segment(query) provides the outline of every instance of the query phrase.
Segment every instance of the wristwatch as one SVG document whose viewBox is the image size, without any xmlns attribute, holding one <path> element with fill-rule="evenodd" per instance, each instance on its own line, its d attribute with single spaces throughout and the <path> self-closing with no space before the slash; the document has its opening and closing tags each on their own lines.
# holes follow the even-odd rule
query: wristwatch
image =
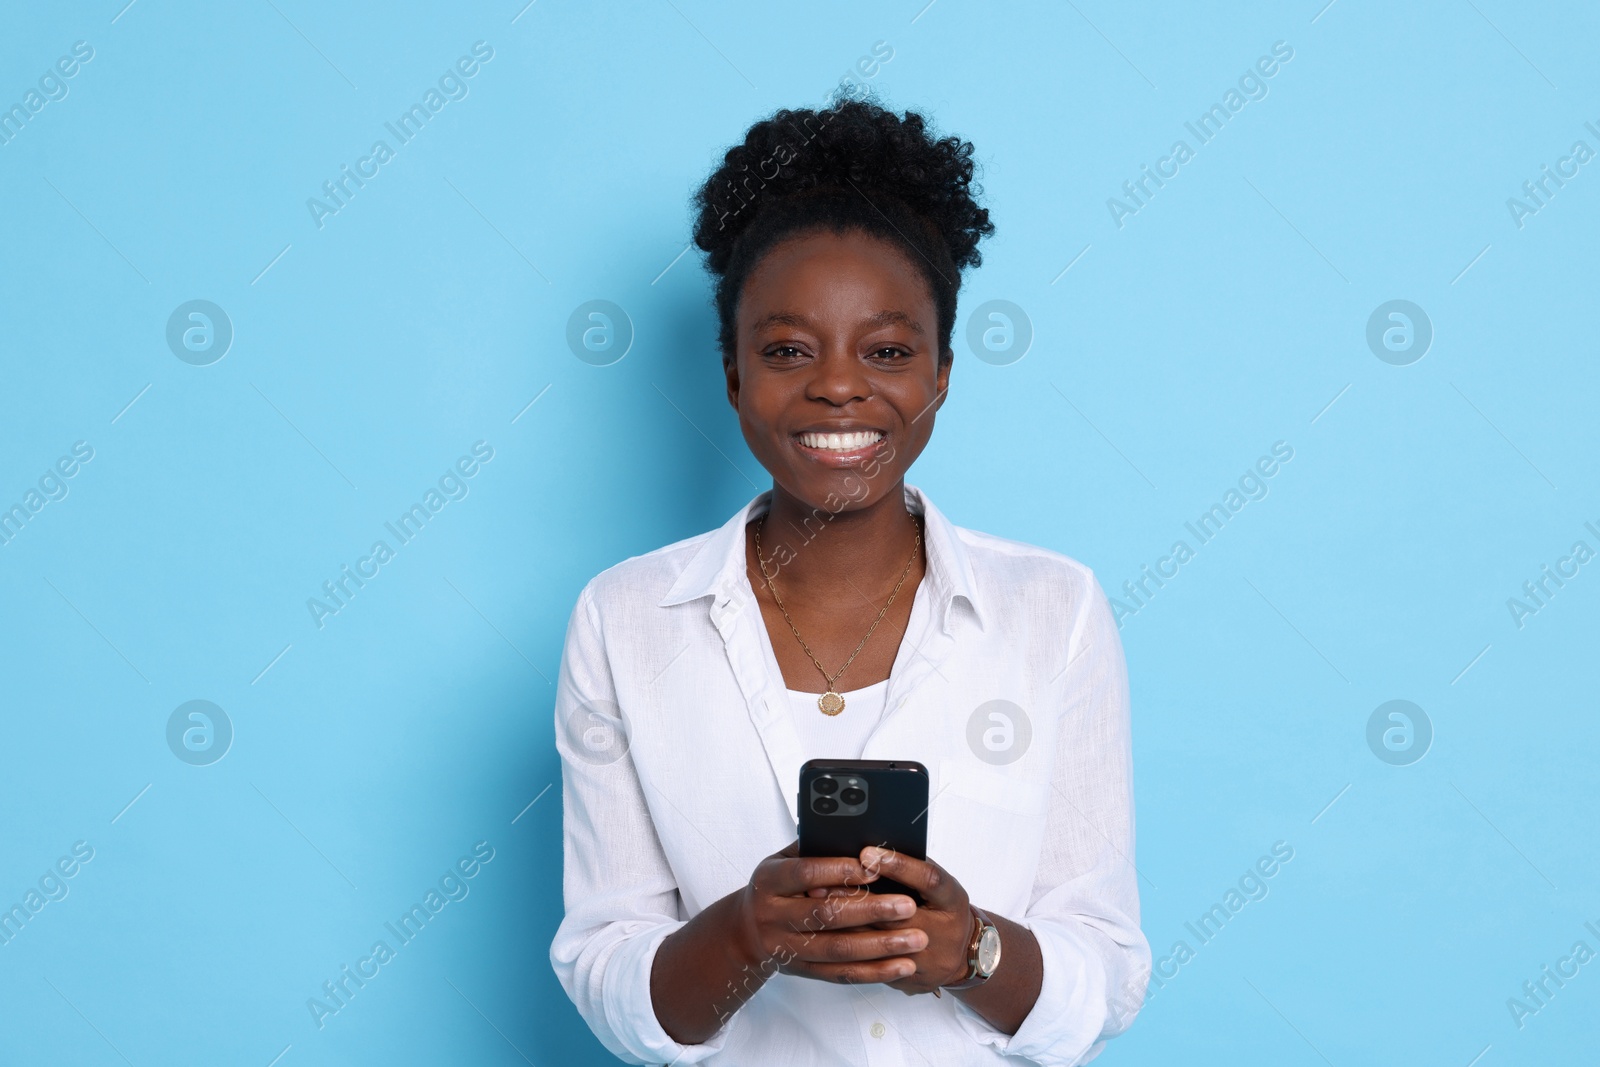
<svg viewBox="0 0 1600 1067">
<path fill-rule="evenodd" d="M 973 932 L 968 944 L 968 970 L 965 978 L 941 988 L 957 991 L 973 988 L 988 980 L 998 968 L 1001 958 L 1000 932 L 987 915 L 975 906 L 970 906 L 975 920 Z"/>
</svg>

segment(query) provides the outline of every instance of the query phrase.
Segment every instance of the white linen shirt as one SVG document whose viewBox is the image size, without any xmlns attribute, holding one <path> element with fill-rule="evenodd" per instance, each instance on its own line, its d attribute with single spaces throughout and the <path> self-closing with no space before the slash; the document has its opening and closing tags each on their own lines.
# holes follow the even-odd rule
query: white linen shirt
<svg viewBox="0 0 1600 1067">
<path fill-rule="evenodd" d="M 1151 955 L 1141 930 L 1135 868 L 1128 691 L 1124 655 L 1106 596 L 1089 568 L 1057 552 L 953 526 L 915 486 L 905 486 L 907 509 L 925 516 L 926 571 L 888 681 L 885 711 L 860 758 L 920 761 L 931 774 L 928 855 L 961 882 L 975 905 L 1029 927 L 1043 952 L 1042 988 L 1036 1003 L 1013 1036 L 999 1031 L 953 994 L 908 996 L 884 984 L 846 985 L 776 973 L 703 1044 L 681 1045 L 666 1033 L 654 1013 L 649 977 L 659 944 L 707 906 L 746 885 L 757 863 L 796 839 L 801 747 L 746 569 L 744 525 L 769 507 L 771 492 L 760 493 L 720 528 L 618 563 L 586 583 L 570 616 L 557 686 L 554 723 L 563 772 L 565 914 L 549 949 L 561 985 L 604 1047 L 627 1063 L 778 1066 L 1040 1064 L 1064 1067 L 1085 1062 L 1128 1026 L 1142 1001 Z"/>
</svg>

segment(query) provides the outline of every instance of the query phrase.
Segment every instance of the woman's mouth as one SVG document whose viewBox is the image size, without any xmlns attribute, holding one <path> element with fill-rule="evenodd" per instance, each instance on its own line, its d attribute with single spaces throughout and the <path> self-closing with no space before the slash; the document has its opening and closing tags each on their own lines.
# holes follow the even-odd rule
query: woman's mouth
<svg viewBox="0 0 1600 1067">
<path fill-rule="evenodd" d="M 798 436 L 802 444 L 809 448 L 844 453 L 861 450 L 883 439 L 884 433 L 874 430 L 840 433 L 802 432 Z"/>
<path fill-rule="evenodd" d="M 884 432 L 876 430 L 862 430 L 846 432 L 801 432 L 795 436 L 802 453 L 828 466 L 843 467 L 856 465 L 875 456 L 886 437 Z"/>
</svg>

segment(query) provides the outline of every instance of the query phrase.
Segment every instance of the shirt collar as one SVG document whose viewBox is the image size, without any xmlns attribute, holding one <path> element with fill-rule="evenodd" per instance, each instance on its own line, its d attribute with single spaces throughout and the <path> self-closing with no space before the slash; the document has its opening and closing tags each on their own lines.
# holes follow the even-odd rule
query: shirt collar
<svg viewBox="0 0 1600 1067">
<path fill-rule="evenodd" d="M 769 509 L 772 491 L 761 492 L 706 538 L 659 604 L 666 607 L 714 594 L 722 602 L 750 589 L 746 575 L 744 528 L 751 519 Z M 972 563 L 954 525 L 950 523 L 919 488 L 908 483 L 904 487 L 906 509 L 923 516 L 927 565 L 925 578 L 935 598 L 932 602 L 945 632 L 951 632 L 950 610 L 957 599 L 963 600 L 981 630 L 984 625 Z"/>
</svg>

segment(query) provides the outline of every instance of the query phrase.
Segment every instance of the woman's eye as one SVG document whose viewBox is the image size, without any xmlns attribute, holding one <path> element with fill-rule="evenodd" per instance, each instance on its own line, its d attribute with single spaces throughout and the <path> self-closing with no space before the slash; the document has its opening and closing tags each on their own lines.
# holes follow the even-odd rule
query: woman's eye
<svg viewBox="0 0 1600 1067">
<path fill-rule="evenodd" d="M 780 345 L 767 350 L 767 355 L 784 359 L 789 359 L 802 356 L 803 354 L 797 347 L 788 345 Z"/>
<path fill-rule="evenodd" d="M 894 346 L 885 346 L 876 350 L 872 353 L 876 358 L 892 360 L 898 358 L 909 358 L 911 353 L 901 348 Z"/>
</svg>

